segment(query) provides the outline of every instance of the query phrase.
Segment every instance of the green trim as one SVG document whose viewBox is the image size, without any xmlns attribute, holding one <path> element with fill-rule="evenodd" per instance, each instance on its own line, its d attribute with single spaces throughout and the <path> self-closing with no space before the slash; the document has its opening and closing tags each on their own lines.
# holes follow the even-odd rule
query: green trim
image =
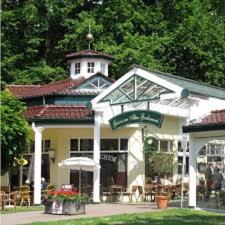
<svg viewBox="0 0 225 225">
<path fill-rule="evenodd" d="M 201 132 L 212 131 L 221 130 L 225 130 L 225 124 L 215 124 L 203 125 L 199 124 L 201 125 L 194 125 L 184 126 L 182 127 L 183 131 L 183 133 Z"/>
</svg>

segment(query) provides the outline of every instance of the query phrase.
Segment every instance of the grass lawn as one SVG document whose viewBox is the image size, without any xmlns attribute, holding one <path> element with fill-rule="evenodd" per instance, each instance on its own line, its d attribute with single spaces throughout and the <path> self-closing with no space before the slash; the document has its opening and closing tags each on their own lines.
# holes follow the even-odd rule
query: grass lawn
<svg viewBox="0 0 225 225">
<path fill-rule="evenodd" d="M 76 219 L 63 221 L 45 222 L 36 222 L 31 224 L 48 225 L 56 225 L 54 224 L 61 225 L 99 225 L 143 225 L 147 224 L 154 225 L 208 225 L 225 225 L 225 214 L 213 213 L 209 212 L 197 211 L 185 209 L 185 210 L 176 209 L 164 210 L 166 211 L 148 213 L 136 214 L 127 214 L 114 216 L 110 216 L 98 218 Z"/>
<path fill-rule="evenodd" d="M 6 214 L 18 212 L 34 211 L 39 211 L 44 210 L 44 206 L 42 205 L 40 206 L 29 206 L 31 207 L 25 206 L 17 206 L 16 211 L 15 211 L 14 207 L 8 208 L 5 209 L 7 210 L 1 211 L 1 214 Z"/>
</svg>

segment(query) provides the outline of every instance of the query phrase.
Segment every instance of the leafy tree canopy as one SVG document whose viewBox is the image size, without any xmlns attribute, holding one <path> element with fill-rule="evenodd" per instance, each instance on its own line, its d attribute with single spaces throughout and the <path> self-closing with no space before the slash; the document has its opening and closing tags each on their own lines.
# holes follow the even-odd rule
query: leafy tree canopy
<svg viewBox="0 0 225 225">
<path fill-rule="evenodd" d="M 22 114 L 26 108 L 24 104 L 15 97 L 11 95 L 10 91 L 5 90 L 1 92 L 1 175 L 4 175 L 14 164 L 16 162 L 21 158 L 21 154 L 26 150 L 29 134 L 29 128 L 28 124 Z"/>
<path fill-rule="evenodd" d="M 224 15 L 225 7 L 224 0 L 182 0 L 178 1 L 170 0 L 62 0 L 22 0 L 12 1 L 2 0 L 2 80 L 7 83 L 28 84 L 45 83 L 55 80 L 63 79 L 68 76 L 68 70 L 65 58 L 66 53 L 87 49 L 87 42 L 85 38 L 88 31 L 88 26 L 91 25 L 92 33 L 95 38 L 92 48 L 114 55 L 114 62 L 110 69 L 110 73 L 113 78 L 118 78 L 124 74 L 133 63 L 139 64 L 149 68 L 201 81 L 220 86 L 225 88 L 225 19 Z"/>
</svg>

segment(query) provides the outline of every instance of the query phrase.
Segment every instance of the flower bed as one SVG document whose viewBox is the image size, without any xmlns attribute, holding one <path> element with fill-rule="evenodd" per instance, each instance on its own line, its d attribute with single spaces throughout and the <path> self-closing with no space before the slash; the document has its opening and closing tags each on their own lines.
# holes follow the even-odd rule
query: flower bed
<svg viewBox="0 0 225 225">
<path fill-rule="evenodd" d="M 71 192 L 64 192 L 60 191 L 60 192 L 53 191 L 48 193 L 45 199 L 45 213 L 56 214 L 66 214 L 68 215 L 81 214 L 85 213 L 85 202 L 83 198 L 79 192 L 69 191 Z"/>
</svg>

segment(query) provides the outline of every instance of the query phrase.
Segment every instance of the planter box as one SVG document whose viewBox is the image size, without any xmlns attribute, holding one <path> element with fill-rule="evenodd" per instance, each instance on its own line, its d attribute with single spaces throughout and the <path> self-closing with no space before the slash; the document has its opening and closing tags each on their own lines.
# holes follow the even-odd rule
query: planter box
<svg viewBox="0 0 225 225">
<path fill-rule="evenodd" d="M 76 203 L 68 201 L 65 201 L 64 203 L 63 201 L 62 214 L 72 215 L 71 214 L 73 215 L 76 214 L 84 214 L 85 212 L 85 204 L 83 203 Z"/>
<path fill-rule="evenodd" d="M 85 203 L 78 203 L 70 201 L 50 201 L 45 204 L 45 210 L 44 212 L 48 214 L 54 214 L 65 215 L 69 215 L 84 214 L 85 212 Z"/>
<path fill-rule="evenodd" d="M 45 208 L 44 213 L 49 214 L 53 213 L 52 212 L 52 208 L 53 202 L 51 201 L 47 201 L 45 204 Z"/>
</svg>

